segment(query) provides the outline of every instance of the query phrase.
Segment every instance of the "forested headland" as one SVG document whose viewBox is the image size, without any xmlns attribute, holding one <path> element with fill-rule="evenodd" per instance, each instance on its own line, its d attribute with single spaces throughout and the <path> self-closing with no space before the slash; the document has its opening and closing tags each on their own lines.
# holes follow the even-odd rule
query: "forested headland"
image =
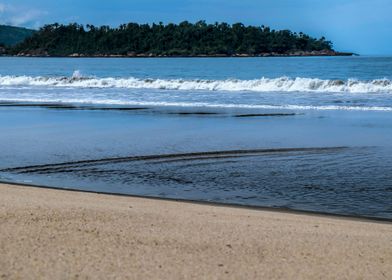
<svg viewBox="0 0 392 280">
<path fill-rule="evenodd" d="M 115 28 L 107 26 L 80 25 L 75 23 L 66 25 L 56 23 L 44 26 L 16 46 L 8 47 L 6 51 L 9 55 L 32 56 L 119 56 L 134 57 L 157 56 L 161 57 L 170 56 L 245 56 L 334 55 L 352 55 L 334 51 L 332 43 L 324 38 L 314 38 L 302 32 L 298 33 L 287 30 L 275 30 L 265 26 L 246 26 L 240 23 L 233 24 L 221 23 L 209 24 L 204 21 L 193 23 L 185 21 L 178 24 L 148 24 L 128 23 Z"/>
</svg>

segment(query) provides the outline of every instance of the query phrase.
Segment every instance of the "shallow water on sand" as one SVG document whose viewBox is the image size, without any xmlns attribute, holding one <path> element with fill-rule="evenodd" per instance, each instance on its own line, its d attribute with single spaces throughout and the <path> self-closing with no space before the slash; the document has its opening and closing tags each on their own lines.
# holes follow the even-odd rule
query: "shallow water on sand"
<svg viewBox="0 0 392 280">
<path fill-rule="evenodd" d="M 1 154 L 0 173 L 2 180 L 105 192 L 210 201 L 248 205 L 267 206 L 345 214 L 391 218 L 392 174 L 392 125 L 390 113 L 381 112 L 355 113 L 351 112 L 308 112 L 296 115 L 289 112 L 220 111 L 200 112 L 175 108 L 157 108 L 138 110 L 124 110 L 77 109 L 15 106 L 0 109 L 2 136 L 0 143 Z"/>
</svg>

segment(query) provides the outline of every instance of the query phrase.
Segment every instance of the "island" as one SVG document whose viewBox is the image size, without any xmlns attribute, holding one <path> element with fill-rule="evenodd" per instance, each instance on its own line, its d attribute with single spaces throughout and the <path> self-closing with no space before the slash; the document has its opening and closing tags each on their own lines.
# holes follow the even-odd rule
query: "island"
<svg viewBox="0 0 392 280">
<path fill-rule="evenodd" d="M 241 23 L 230 24 L 226 23 L 219 23 L 209 24 L 204 21 L 199 21 L 195 23 L 185 21 L 178 24 L 165 24 L 161 22 L 157 24 L 143 24 L 133 23 L 123 24 L 116 28 L 105 26 L 83 25 L 75 23 L 65 25 L 56 23 L 46 25 L 41 28 L 16 45 L 3 47 L 3 54 L 16 56 L 63 57 L 250 57 L 283 56 L 344 56 L 354 54 L 334 51 L 332 42 L 323 37 L 317 39 L 301 32 L 297 33 L 289 30 L 274 30 L 266 26 L 247 26 Z"/>
</svg>

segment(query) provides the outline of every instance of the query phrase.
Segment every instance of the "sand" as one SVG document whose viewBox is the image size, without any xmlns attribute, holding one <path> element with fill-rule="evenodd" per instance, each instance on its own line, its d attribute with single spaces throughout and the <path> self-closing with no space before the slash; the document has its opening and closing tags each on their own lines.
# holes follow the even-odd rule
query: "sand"
<svg viewBox="0 0 392 280">
<path fill-rule="evenodd" d="M 0 184 L 0 279 L 112 279 L 116 278 L 127 279 L 320 279 L 392 279 L 392 224 L 334 217 L 249 209 L 160 200 L 76 192 Z"/>
</svg>

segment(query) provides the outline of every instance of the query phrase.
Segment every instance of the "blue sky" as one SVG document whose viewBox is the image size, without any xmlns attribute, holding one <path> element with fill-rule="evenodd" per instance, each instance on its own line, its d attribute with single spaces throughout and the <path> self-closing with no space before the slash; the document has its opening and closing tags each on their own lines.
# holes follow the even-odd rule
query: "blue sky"
<svg viewBox="0 0 392 280">
<path fill-rule="evenodd" d="M 267 25 L 275 29 L 289 29 L 293 31 L 302 32 L 318 37 L 324 36 L 334 42 L 335 49 L 342 51 L 351 51 L 363 54 L 388 54 L 392 55 L 392 0 L 299 0 L 295 1 L 285 0 L 239 0 L 235 1 L 227 0 L 168 0 L 164 1 L 152 0 L 113 0 L 109 1 L 89 0 L 14 0 L 10 1 L 0 0 L 0 24 L 8 24 L 36 28 L 46 23 L 58 22 L 63 23 L 76 22 L 85 24 L 104 25 L 116 26 L 122 23 L 132 22 L 149 23 L 161 21 L 165 23 L 187 20 L 192 22 L 203 19 L 208 22 L 223 21 L 231 23 L 240 22 L 251 25 Z"/>
</svg>

